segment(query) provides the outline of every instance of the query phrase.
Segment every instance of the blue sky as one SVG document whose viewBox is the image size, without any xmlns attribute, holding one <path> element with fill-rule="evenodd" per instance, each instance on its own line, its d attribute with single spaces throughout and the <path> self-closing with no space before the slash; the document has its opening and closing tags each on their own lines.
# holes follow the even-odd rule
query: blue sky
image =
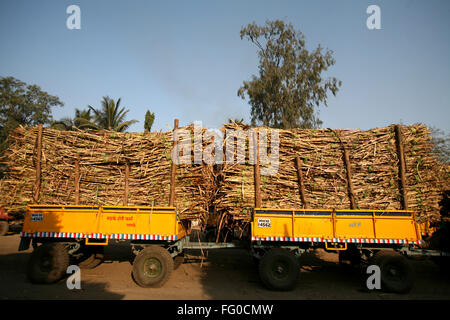
<svg viewBox="0 0 450 320">
<path fill-rule="evenodd" d="M 323 121 L 323 127 L 367 129 L 397 123 L 409 124 L 422 123 L 450 131 L 450 1 L 379 1 L 255 1 L 195 1 L 44 1 L 2 0 L 0 4 L 0 76 L 12 76 L 28 83 L 38 84 L 44 90 L 59 97 L 66 105 L 53 111 L 54 119 L 74 115 L 74 108 L 84 108 L 89 104 L 98 108 L 103 96 L 108 95 L 115 99 L 122 97 L 122 105 L 130 109 L 128 118 L 140 120 L 129 131 L 143 131 L 145 113 L 148 108 L 156 114 L 154 130 L 166 130 L 172 126 L 174 118 L 179 118 L 182 125 L 201 120 L 205 126 L 217 128 L 230 117 L 250 120 L 250 106 L 236 94 L 243 81 L 256 74 L 258 61 L 255 46 L 239 37 L 240 28 L 251 22 L 262 24 L 267 20 L 281 19 L 291 23 L 305 34 L 307 47 L 313 49 L 319 44 L 334 51 L 336 63 L 327 74 L 341 79 L 343 84 L 336 97 L 329 96 L 328 107 L 320 107 L 320 117 Z M 368 30 L 366 26 L 366 8 L 373 3 L 381 8 L 381 30 Z M 81 8 L 81 30 L 70 30 L 66 28 L 67 8 L 72 3 Z"/>
</svg>

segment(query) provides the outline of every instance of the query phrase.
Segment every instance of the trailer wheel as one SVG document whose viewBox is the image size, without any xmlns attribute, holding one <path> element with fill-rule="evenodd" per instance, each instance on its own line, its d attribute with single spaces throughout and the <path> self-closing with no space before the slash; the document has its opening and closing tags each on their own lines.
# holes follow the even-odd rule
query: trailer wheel
<svg viewBox="0 0 450 320">
<path fill-rule="evenodd" d="M 159 246 L 150 246 L 139 252 L 133 263 L 133 269 L 132 273 L 135 281 L 140 287 L 161 287 L 169 278 L 174 267 L 173 259 L 167 250 Z"/>
<path fill-rule="evenodd" d="M 399 293 L 406 293 L 410 291 L 413 285 L 413 272 L 409 263 L 405 257 L 397 252 L 385 251 L 379 251 L 374 256 L 374 263 L 380 267 L 381 275 L 381 290 L 388 292 Z"/>
<path fill-rule="evenodd" d="M 296 256 L 287 250 L 279 248 L 273 248 L 266 253 L 261 259 L 259 265 L 259 271 L 260 277 L 264 285 L 270 289 L 275 290 L 290 290 L 295 287 L 299 274 L 300 265 Z"/>
<path fill-rule="evenodd" d="M 69 265 L 69 255 L 66 249 L 62 243 L 45 243 L 36 248 L 33 252 L 29 261 L 27 273 L 29 280 L 33 283 L 53 283 L 61 279 L 66 272 Z"/>
<path fill-rule="evenodd" d="M 101 264 L 104 258 L 104 250 L 103 246 L 99 246 L 95 245 L 96 246 L 86 246 L 82 249 L 83 253 L 81 260 L 78 264 L 79 267 L 83 269 L 92 269 L 96 267 L 100 264 Z"/>
<path fill-rule="evenodd" d="M 6 235 L 9 229 L 9 223 L 6 221 L 0 221 L 0 236 L 2 236 Z"/>
</svg>

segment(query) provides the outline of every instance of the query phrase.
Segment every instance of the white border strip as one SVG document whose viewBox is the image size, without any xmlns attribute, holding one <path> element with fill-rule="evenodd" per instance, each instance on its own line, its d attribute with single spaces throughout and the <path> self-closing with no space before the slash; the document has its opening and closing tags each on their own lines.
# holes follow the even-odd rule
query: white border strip
<svg viewBox="0 0 450 320">
<path fill-rule="evenodd" d="M 345 243 L 371 244 L 422 244 L 422 240 L 414 241 L 409 240 L 405 239 L 379 239 L 357 238 L 352 238 L 346 239 L 334 238 L 328 239 L 320 237 L 256 237 L 252 236 L 252 241 L 266 241 L 297 242 L 316 242 L 320 243 L 324 242 Z"/>
<path fill-rule="evenodd" d="M 84 238 L 93 239 L 112 239 L 135 240 L 156 240 L 173 241 L 177 240 L 177 235 L 173 235 L 165 236 L 161 235 L 139 234 L 107 234 L 109 235 L 98 233 L 89 234 L 79 233 L 55 232 L 37 232 L 33 233 L 21 232 L 20 235 L 21 237 L 42 238 L 73 238 L 80 239 Z"/>
</svg>

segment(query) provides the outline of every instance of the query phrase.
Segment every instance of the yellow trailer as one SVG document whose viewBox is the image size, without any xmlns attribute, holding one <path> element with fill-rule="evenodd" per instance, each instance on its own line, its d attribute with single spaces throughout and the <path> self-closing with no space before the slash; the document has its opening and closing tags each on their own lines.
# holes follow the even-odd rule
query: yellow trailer
<svg viewBox="0 0 450 320">
<path fill-rule="evenodd" d="M 69 263 L 88 268 L 96 267 L 103 259 L 103 248 L 111 239 L 131 241 L 133 250 L 136 254 L 136 258 L 133 264 L 133 273 L 135 281 L 142 286 L 160 286 L 168 279 L 173 268 L 173 258 L 182 252 L 179 243 L 186 235 L 186 228 L 178 218 L 175 207 L 115 206 L 83 206 L 29 205 L 26 212 L 19 250 L 27 250 L 32 241 L 34 249 L 28 268 L 28 278 L 35 283 L 50 283 L 59 280 L 66 272 Z"/>
<path fill-rule="evenodd" d="M 142 240 L 154 240 L 175 241 L 182 238 L 186 235 L 185 229 L 177 217 L 175 207 L 116 206 L 76 206 L 70 205 L 66 206 L 50 205 L 29 205 L 25 216 L 22 237 L 53 238 L 65 238 L 88 239 L 96 239 L 98 243 L 107 243 L 109 239 Z"/>
<path fill-rule="evenodd" d="M 412 211 L 394 210 L 370 210 L 288 209 L 254 208 L 248 236 L 238 242 L 224 243 L 190 241 L 188 227 L 179 220 L 175 207 L 156 207 L 29 205 L 26 212 L 19 250 L 27 250 L 32 242 L 34 250 L 29 263 L 28 274 L 30 281 L 40 283 L 56 282 L 65 274 L 69 263 L 85 267 L 94 267 L 101 261 L 104 247 L 111 240 L 128 240 L 136 257 L 133 263 L 133 277 L 137 284 L 144 287 L 161 286 L 169 278 L 174 266 L 174 260 L 186 249 L 210 249 L 236 247 L 249 248 L 258 265 L 261 280 L 269 289 L 288 290 L 295 286 L 300 273 L 299 256 L 312 249 L 321 248 L 339 253 L 339 259 L 362 265 L 374 264 L 380 267 L 383 290 L 397 292 L 406 292 L 412 288 L 412 272 L 404 256 L 414 254 L 443 255 L 438 252 L 426 251 L 420 248 L 422 242 L 421 233 Z"/>
<path fill-rule="evenodd" d="M 261 279 L 266 286 L 272 289 L 285 290 L 293 288 L 296 284 L 300 266 L 297 258 L 303 253 L 311 249 L 321 248 L 339 253 L 339 261 L 349 261 L 360 266 L 376 265 L 380 268 L 382 290 L 401 293 L 409 291 L 413 284 L 412 271 L 405 256 L 415 255 L 445 256 L 449 253 L 432 250 L 424 250 L 419 247 L 424 244 L 421 236 L 422 231 L 415 219 L 414 212 L 402 210 L 373 210 L 289 209 L 255 208 L 253 212 L 251 224 L 251 247 L 254 255 L 259 261 L 259 271 Z"/>
<path fill-rule="evenodd" d="M 422 239 L 412 211 L 395 210 L 349 210 L 283 209 L 255 208 L 252 224 L 252 241 L 275 241 L 298 242 L 318 242 L 327 244 L 345 244 L 335 249 L 343 249 L 347 243 L 384 244 L 399 244 L 420 245 Z"/>
</svg>

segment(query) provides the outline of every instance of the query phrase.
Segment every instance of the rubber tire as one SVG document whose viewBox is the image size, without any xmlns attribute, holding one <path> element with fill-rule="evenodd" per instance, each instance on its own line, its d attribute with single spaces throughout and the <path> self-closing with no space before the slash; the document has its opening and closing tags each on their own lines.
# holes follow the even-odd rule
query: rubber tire
<svg viewBox="0 0 450 320">
<path fill-rule="evenodd" d="M 413 271 L 412 268 L 407 260 L 404 256 L 397 252 L 381 250 L 377 252 L 374 256 L 371 264 L 379 265 L 381 273 L 381 290 L 386 292 L 397 293 L 407 293 L 412 289 L 414 281 Z M 396 269 L 400 271 L 400 275 L 397 279 L 393 279 L 390 275 L 389 271 L 391 266 L 395 266 Z"/>
<path fill-rule="evenodd" d="M 271 290 L 286 291 L 291 290 L 295 287 L 300 273 L 300 265 L 297 257 L 286 249 L 274 248 L 265 253 L 261 259 L 258 268 L 260 277 L 264 285 Z M 273 269 L 277 263 L 282 263 L 287 269 L 287 274 L 282 278 L 277 278 L 273 271 Z"/>
<path fill-rule="evenodd" d="M 4 220 L 0 221 L 0 236 L 3 236 L 7 234 L 9 229 L 9 225 L 8 221 L 2 221 Z"/>
<path fill-rule="evenodd" d="M 132 273 L 134 281 L 140 286 L 145 288 L 150 287 L 158 288 L 162 286 L 169 278 L 174 268 L 174 262 L 171 256 L 167 250 L 159 246 L 150 246 L 139 252 L 139 254 L 135 258 L 133 264 L 133 269 Z M 144 264 L 146 260 L 151 258 L 156 259 L 160 263 L 162 271 L 160 275 L 156 277 L 152 278 L 145 275 L 144 270 Z"/>
<path fill-rule="evenodd" d="M 102 246 L 85 246 L 82 250 L 84 251 L 85 257 L 83 260 L 78 263 L 78 266 L 82 269 L 92 269 L 96 267 L 102 263 L 104 258 L 104 247 Z"/>
<path fill-rule="evenodd" d="M 39 246 L 34 250 L 28 263 L 27 274 L 29 280 L 33 283 L 47 284 L 57 282 L 66 274 L 69 263 L 69 255 L 64 245 L 61 243 L 53 242 L 55 243 L 45 243 Z M 41 268 L 42 259 L 50 258 L 50 264 L 49 268 L 45 270 Z"/>
</svg>

